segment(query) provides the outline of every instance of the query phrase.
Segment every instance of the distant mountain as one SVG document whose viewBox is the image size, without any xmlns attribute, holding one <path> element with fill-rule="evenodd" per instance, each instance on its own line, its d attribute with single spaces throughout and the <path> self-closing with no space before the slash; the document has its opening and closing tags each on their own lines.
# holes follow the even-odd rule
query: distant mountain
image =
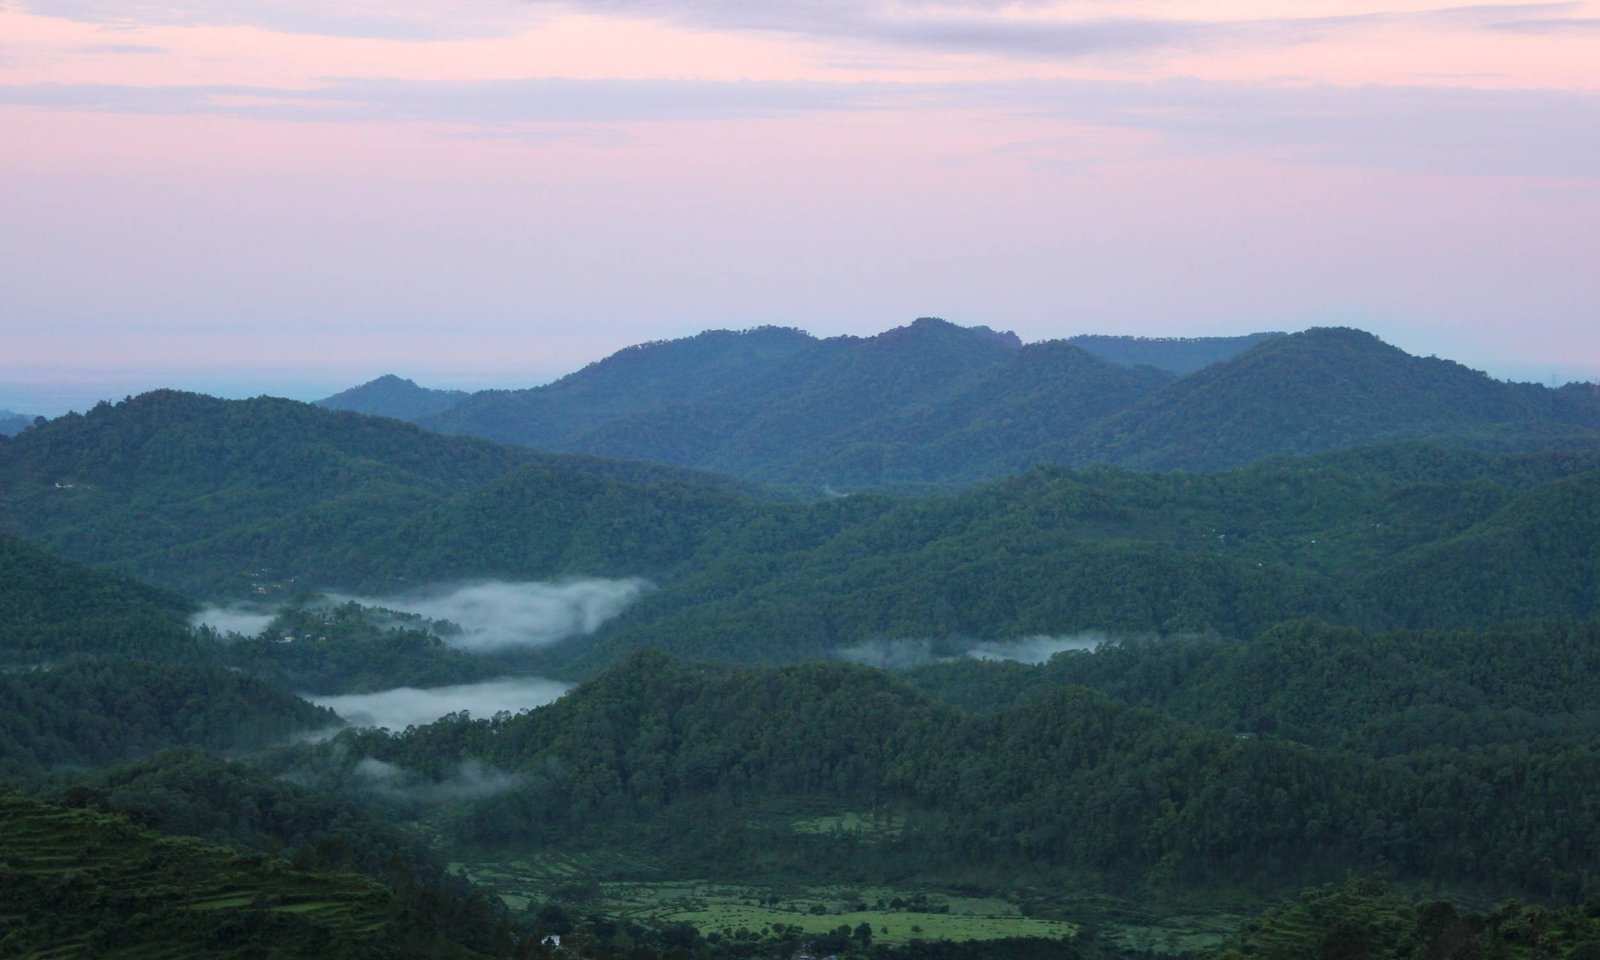
<svg viewBox="0 0 1600 960">
<path fill-rule="evenodd" d="M 459 403 L 470 395 L 467 391 L 422 388 L 413 381 L 390 374 L 318 401 L 318 405 L 333 410 L 342 410 L 409 421 L 414 421 L 440 413 Z"/>
<path fill-rule="evenodd" d="M 876 336 L 815 339 L 795 330 L 712 331 L 696 337 L 632 347 L 544 388 L 482 392 L 418 423 L 432 429 L 565 452 L 654 461 L 812 490 L 911 487 L 991 480 L 1040 463 L 1120 465 L 1142 469 L 1220 469 L 1275 455 L 1294 455 L 1409 439 L 1501 450 L 1600 448 L 1600 390 L 1577 383 L 1560 389 L 1500 382 L 1450 361 L 1410 356 L 1366 333 L 1342 328 L 1210 338 L 1143 338 L 1088 335 L 1024 345 L 1015 335 L 924 318 Z"/>
<path fill-rule="evenodd" d="M 24 430 L 34 422 L 34 417 L 7 410 L 0 410 L 0 435 L 7 436 L 14 436 Z"/>
<path fill-rule="evenodd" d="M 789 328 L 762 327 L 741 331 L 717 330 L 678 340 L 650 342 L 629 347 L 550 384 L 530 389 L 481 391 L 443 413 L 422 420 L 431 429 L 562 451 L 601 452 L 578 443 L 578 439 L 612 420 L 687 404 L 763 377 L 794 354 L 817 342 L 807 333 Z"/>
<path fill-rule="evenodd" d="M 1600 396 L 1583 384 L 1554 391 L 1538 385 L 1501 382 L 1451 361 L 1411 356 L 1365 332 L 1346 328 L 1321 328 L 1265 340 L 1242 354 L 1179 379 L 1079 435 L 1042 448 L 1040 459 L 1071 463 L 1112 463 L 1144 469 L 1218 469 L 1274 455 L 1295 455 L 1403 439 L 1417 439 L 1491 449 L 1600 448 Z"/>
<path fill-rule="evenodd" d="M 1229 337 L 1148 337 L 1101 335 L 1081 335 L 1068 338 L 1067 342 L 1105 360 L 1128 366 L 1149 366 L 1180 376 L 1192 373 L 1212 364 L 1229 359 L 1264 341 L 1284 335 L 1280 332 L 1261 332 L 1246 335 Z"/>
<path fill-rule="evenodd" d="M 655 460 L 704 468 L 765 481 L 862 482 L 863 478 L 816 469 L 817 459 L 840 455 L 854 436 L 874 445 L 899 438 L 894 426 L 876 427 L 875 420 L 900 414 L 903 428 L 907 413 L 946 402 L 965 382 L 1017 357 L 1024 347 L 1015 334 L 1000 334 L 983 327 L 962 328 L 941 320 L 926 318 L 871 338 L 839 337 L 816 342 L 758 379 L 730 385 L 707 397 L 658 412 L 613 420 L 577 442 L 580 450 L 604 455 Z"/>
<path fill-rule="evenodd" d="M 1025 346 L 1015 335 L 927 318 L 873 337 L 813 338 L 795 331 L 770 328 L 738 334 L 720 332 L 627 350 L 547 387 L 526 391 L 485 393 L 422 423 L 432 428 L 567 451 L 666 462 L 774 483 L 849 486 L 932 483 L 989 478 L 1009 471 L 1038 445 L 1076 432 L 1149 394 L 1171 377 L 1153 369 L 1120 367 L 1060 341 Z"/>
</svg>

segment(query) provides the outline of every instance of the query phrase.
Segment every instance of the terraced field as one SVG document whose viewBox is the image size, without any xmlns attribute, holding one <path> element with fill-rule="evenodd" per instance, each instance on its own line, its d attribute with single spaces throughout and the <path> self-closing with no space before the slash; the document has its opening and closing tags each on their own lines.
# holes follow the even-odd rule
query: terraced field
<svg viewBox="0 0 1600 960">
<path fill-rule="evenodd" d="M 15 793 L 0 791 L 0 956 L 48 960 L 91 956 L 154 960 L 263 955 L 265 947 L 296 957 L 402 956 L 397 945 L 407 940 L 386 889 L 357 875 L 297 872 L 284 861 L 235 853 L 194 840 L 159 836 L 116 816 L 46 804 Z M 467 952 L 446 944 L 436 956 L 467 957 Z"/>
<path fill-rule="evenodd" d="M 596 910 L 653 925 L 687 922 L 705 933 L 735 934 L 742 929 L 755 933 L 782 926 L 797 927 L 808 933 L 823 933 L 867 923 L 872 929 L 874 942 L 893 944 L 919 939 L 965 941 L 1023 937 L 1059 938 L 1073 935 L 1076 928 L 1071 922 L 1023 917 L 1016 906 L 1004 900 L 889 889 L 800 886 L 760 886 L 663 877 L 661 868 L 647 861 L 612 854 L 590 855 L 556 854 L 531 859 L 483 860 L 450 864 L 498 893 L 514 909 L 551 899 L 566 900 L 575 894 L 590 898 Z M 892 909 L 888 903 L 912 900 L 915 905 Z"/>
</svg>

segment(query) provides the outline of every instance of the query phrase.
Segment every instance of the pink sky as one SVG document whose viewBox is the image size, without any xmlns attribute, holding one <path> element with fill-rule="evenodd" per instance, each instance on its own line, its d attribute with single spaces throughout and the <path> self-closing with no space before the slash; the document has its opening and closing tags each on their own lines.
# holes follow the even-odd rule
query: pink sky
<svg viewBox="0 0 1600 960">
<path fill-rule="evenodd" d="M 1016 331 L 1029 341 L 1086 332 L 1207 335 L 1341 323 L 1364 327 L 1407 349 L 1530 380 L 1600 373 L 1600 4 L 1248 2 L 829 2 L 464 0 L 447 5 L 408 2 L 0 0 L 0 407 L 43 409 L 57 380 L 117 394 L 164 384 L 314 396 L 393 370 L 433 385 L 527 385 L 566 372 L 633 341 L 775 322 L 825 334 L 875 332 L 925 314 Z"/>
</svg>

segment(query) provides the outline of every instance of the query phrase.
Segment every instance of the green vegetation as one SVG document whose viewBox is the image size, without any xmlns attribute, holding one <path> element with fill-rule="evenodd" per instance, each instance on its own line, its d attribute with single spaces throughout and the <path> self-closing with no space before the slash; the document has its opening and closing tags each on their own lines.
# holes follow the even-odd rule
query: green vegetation
<svg viewBox="0 0 1600 960">
<path fill-rule="evenodd" d="M 1402 897 L 1378 883 L 1357 881 L 1342 886 L 1316 889 L 1251 921 L 1223 946 L 1204 955 L 1209 960 L 1298 960 L 1305 957 L 1322 957 L 1331 960 L 1427 960 L 1431 958 L 1503 958 L 1509 960 L 1562 957 L 1578 960 L 1600 957 L 1600 900 L 1584 908 L 1549 909 L 1513 902 L 1484 913 L 1465 914 L 1449 903 L 1416 901 Z"/>
<path fill-rule="evenodd" d="M 318 402 L 319 406 L 331 409 L 412 421 L 443 412 L 470 396 L 465 391 L 428 389 L 420 387 L 412 381 L 392 375 L 386 375 L 362 385 L 341 392 Z"/>
<path fill-rule="evenodd" d="M 506 674 L 508 663 L 448 648 L 438 634 L 444 627 L 414 614 L 365 607 L 352 601 L 336 605 L 292 606 L 281 611 L 256 638 L 220 636 L 208 628 L 199 632 L 217 659 L 284 688 L 311 694 L 359 693 L 405 686 L 430 687 L 481 681 Z"/>
<path fill-rule="evenodd" d="M 160 837 L 112 815 L 54 806 L 0 790 L 0 951 L 11 957 L 245 957 L 270 955 L 304 957 L 471 957 L 476 953 L 441 936 L 435 915 L 358 875 L 297 871 L 282 861 L 230 852 L 195 841 Z"/>
<path fill-rule="evenodd" d="M 93 569 L 60 558 L 15 538 L 0 534 L 0 667 L 36 664 L 76 653 L 135 654 L 182 657 L 194 646 L 184 622 L 194 606 L 185 599 L 113 573 Z"/>
<path fill-rule="evenodd" d="M 82 559 L 103 559 L 207 596 L 292 597 L 312 587 L 380 593 L 453 579 L 645 575 L 661 587 L 587 641 L 562 645 L 531 666 L 567 677 L 592 673 L 640 646 L 660 643 L 685 656 L 741 661 L 791 661 L 828 656 L 866 641 L 917 637 L 946 645 L 1096 629 L 1124 633 L 1253 635 L 1284 619 L 1310 617 L 1362 627 L 1479 627 L 1516 618 L 1586 619 L 1600 614 L 1600 455 L 1564 453 L 1501 456 L 1411 444 L 1265 462 L 1218 474 L 1139 474 L 1118 470 L 1041 468 L 961 494 L 911 499 L 859 495 L 806 505 L 752 499 L 730 486 L 644 466 L 552 457 L 518 465 L 517 454 L 479 442 L 436 437 L 410 426 L 277 401 L 222 402 L 181 395 L 152 395 L 29 432 L 0 451 L 0 519 Z M 354 686 L 384 682 L 325 650 L 300 654 L 272 675 L 291 683 L 304 671 L 325 670 Z M 70 475 L 80 445 L 129 467 L 90 489 L 58 490 L 43 478 Z M 422 677 L 465 678 L 472 668 L 419 642 L 414 665 Z M 183 451 L 234 458 L 231 475 L 178 458 Z M 79 629 L 54 648 L 91 639 Z"/>
<path fill-rule="evenodd" d="M 675 663 L 657 654 L 641 654 L 548 707 L 497 721 L 451 718 L 401 736 L 349 732 L 327 747 L 303 749 L 296 763 L 330 785 L 360 789 L 352 765 L 367 755 L 445 781 L 464 759 L 522 774 L 501 793 L 434 818 L 466 848 L 652 851 L 668 876 L 769 877 L 777 871 L 812 882 L 893 883 L 912 876 L 973 883 L 1018 882 L 1174 890 L 1229 887 L 1256 894 L 1382 868 L 1415 882 L 1447 882 L 1461 889 L 1575 900 L 1587 892 L 1600 851 L 1573 839 L 1600 834 L 1585 786 L 1600 775 L 1600 736 L 1592 722 L 1562 724 L 1564 708 L 1550 676 L 1527 684 L 1551 695 L 1528 705 L 1533 730 L 1510 742 L 1450 746 L 1419 725 L 1415 750 L 1382 759 L 1270 737 L 1210 731 L 1073 686 L 1052 687 L 990 715 L 966 714 L 926 700 L 879 672 L 834 664 L 755 672 Z M 880 830 L 818 830 L 831 816 L 842 826 L 864 810 L 887 826 Z M 1367 730 L 1386 723 L 1402 744 L 1414 717 L 1399 704 Z M 1529 656 L 1561 662 L 1530 633 Z M 1589 691 L 1586 680 L 1567 684 L 1569 700 Z M 1542 738 L 1536 709 L 1554 722 Z"/>
<path fill-rule="evenodd" d="M 257 679 L 215 665 L 80 658 L 54 668 L 0 674 L 0 781 L 31 777 L 63 765 L 104 765 L 133 759 L 151 751 L 186 744 L 217 750 L 257 747 L 339 724 L 338 716 Z"/>
<path fill-rule="evenodd" d="M 1232 358 L 1264 341 L 1285 335 L 1280 332 L 1263 332 L 1248 335 L 1227 337 L 1160 337 L 1093 335 L 1080 335 L 1069 338 L 1067 342 L 1105 360 L 1128 366 L 1149 366 L 1182 376 Z"/>
<path fill-rule="evenodd" d="M 768 482 L 851 487 L 988 480 L 1036 463 L 1108 464 L 1155 469 L 1213 469 L 1242 465 L 1271 455 L 1296 455 L 1410 438 L 1489 449 L 1595 448 L 1600 442 L 1600 398 L 1586 385 L 1553 390 L 1534 385 L 1502 383 L 1448 361 L 1410 356 L 1358 330 L 1319 329 L 1297 334 L 1187 340 L 1086 337 L 1024 345 L 1013 336 L 927 318 L 873 337 L 813 340 L 795 331 L 710 332 L 698 337 L 630 349 L 543 388 L 479 393 L 422 422 L 437 429 L 557 450 L 667 462 Z"/>
</svg>

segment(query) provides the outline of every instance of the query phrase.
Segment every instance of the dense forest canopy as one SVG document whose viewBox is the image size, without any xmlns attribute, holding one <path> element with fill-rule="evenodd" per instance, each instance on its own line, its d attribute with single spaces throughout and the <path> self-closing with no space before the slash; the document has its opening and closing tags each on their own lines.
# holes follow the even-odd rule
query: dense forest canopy
<svg viewBox="0 0 1600 960">
<path fill-rule="evenodd" d="M 592 960 L 762 960 L 834 954 L 845 960 L 1353 956 L 1588 956 L 1600 875 L 1600 573 L 1600 397 L 1592 385 L 1504 384 L 1444 360 L 1413 357 L 1353 329 L 1180 341 L 1097 338 L 1024 344 L 1014 335 L 927 318 L 874 337 L 818 339 L 789 328 L 720 331 L 630 348 L 543 388 L 459 395 L 388 377 L 317 405 L 160 391 L 38 424 L 0 442 L 0 780 L 50 800 L 0 793 L 0 953 L 66 955 L 167 940 L 192 956 L 530 956 Z"/>
</svg>

